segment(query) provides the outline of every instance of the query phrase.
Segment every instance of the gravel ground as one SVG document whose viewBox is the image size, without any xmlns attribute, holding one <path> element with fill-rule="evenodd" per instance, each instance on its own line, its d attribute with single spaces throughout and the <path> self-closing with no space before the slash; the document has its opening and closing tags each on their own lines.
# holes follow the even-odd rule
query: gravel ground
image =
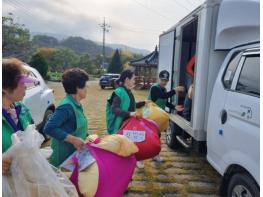
<svg viewBox="0 0 263 197">
<path fill-rule="evenodd" d="M 172 150 L 165 144 L 165 133 L 162 133 L 162 150 L 160 154 L 164 161 L 159 163 L 152 160 L 148 160 L 144 161 L 145 169 L 136 169 L 132 181 L 129 186 L 128 193 L 123 196 L 130 197 L 153 197 L 157 196 L 170 197 L 184 196 L 195 197 L 208 197 L 217 196 L 220 177 L 216 171 L 210 166 L 205 157 L 182 150 Z M 105 106 L 107 98 L 111 95 L 112 89 L 101 90 L 97 81 L 92 81 L 88 83 L 88 95 L 85 101 L 82 102 L 84 106 L 86 114 L 89 120 L 89 133 L 91 134 L 95 133 L 99 135 L 103 135 L 106 134 L 105 123 Z M 56 105 L 61 98 L 65 95 L 62 85 L 60 83 L 48 82 L 49 87 L 55 90 Z M 137 101 L 145 99 L 148 91 L 134 90 L 134 94 Z"/>
</svg>

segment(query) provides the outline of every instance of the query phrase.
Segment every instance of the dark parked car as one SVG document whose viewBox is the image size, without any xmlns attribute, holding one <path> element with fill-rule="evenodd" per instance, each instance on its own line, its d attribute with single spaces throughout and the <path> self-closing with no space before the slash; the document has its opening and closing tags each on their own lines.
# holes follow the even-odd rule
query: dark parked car
<svg viewBox="0 0 263 197">
<path fill-rule="evenodd" d="M 108 74 L 104 74 L 100 79 L 99 84 L 103 90 L 106 87 L 111 87 L 116 88 L 116 86 L 115 82 L 119 77 L 121 75 L 117 74 L 107 73 Z"/>
</svg>

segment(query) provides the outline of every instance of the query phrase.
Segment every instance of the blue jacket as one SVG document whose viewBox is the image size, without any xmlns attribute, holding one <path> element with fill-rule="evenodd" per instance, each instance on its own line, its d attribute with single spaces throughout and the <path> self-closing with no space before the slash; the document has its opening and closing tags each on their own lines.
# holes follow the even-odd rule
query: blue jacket
<svg viewBox="0 0 263 197">
<path fill-rule="evenodd" d="M 56 109 L 54 113 L 51 117 L 46 124 L 44 128 L 44 133 L 58 140 L 63 141 L 66 137 L 69 134 L 73 133 L 76 129 L 76 119 L 74 111 L 71 105 L 67 104 L 66 105 L 62 105 L 57 108 Z"/>
</svg>

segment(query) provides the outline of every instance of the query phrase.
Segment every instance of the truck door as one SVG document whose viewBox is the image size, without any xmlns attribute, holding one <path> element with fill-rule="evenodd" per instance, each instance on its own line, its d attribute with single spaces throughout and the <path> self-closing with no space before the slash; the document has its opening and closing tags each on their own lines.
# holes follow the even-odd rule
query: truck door
<svg viewBox="0 0 263 197">
<path fill-rule="evenodd" d="M 158 67 L 158 71 L 157 76 L 162 70 L 166 70 L 171 74 L 170 76 L 172 80 L 173 75 L 173 64 L 174 58 L 173 60 L 174 55 L 175 43 L 175 37 L 176 33 L 175 30 L 161 35 L 159 39 L 159 50 Z M 167 85 L 166 87 L 169 92 L 173 87 L 171 83 L 173 81 L 171 80 L 170 80 Z"/>
<path fill-rule="evenodd" d="M 247 165 L 242 167 L 245 168 L 259 179 L 260 149 L 259 130 L 260 120 L 259 122 L 260 114 L 259 104 L 260 100 L 260 57 L 259 52 L 247 53 L 242 54 L 241 62 L 234 77 L 231 89 L 228 93 L 224 108 L 221 114 L 221 122 L 224 129 L 222 134 L 224 139 L 223 141 L 221 153 L 222 157 L 224 163 L 233 163 L 233 161 L 242 166 L 243 162 Z"/>
<path fill-rule="evenodd" d="M 209 114 L 208 131 L 207 141 L 208 147 L 208 159 L 217 170 L 222 174 L 223 174 L 226 167 L 230 164 L 237 164 L 242 166 L 249 171 L 255 171 L 251 174 L 259 174 L 259 106 L 260 86 L 259 81 L 260 77 L 259 68 L 259 51 L 251 53 L 241 52 L 233 57 L 230 62 L 227 69 L 224 74 L 222 80 L 224 88 L 220 89 L 218 84 L 216 84 L 214 90 L 211 102 Z M 218 91 L 217 96 L 214 92 Z"/>
<path fill-rule="evenodd" d="M 224 135 L 225 124 L 222 124 L 221 119 L 221 114 L 225 107 L 225 102 L 227 98 L 228 93 L 231 89 L 231 86 L 239 63 L 243 52 L 237 51 L 229 55 L 232 56 L 226 59 L 227 62 L 223 64 L 223 67 L 227 67 L 226 71 L 220 71 L 220 72 L 215 83 L 211 99 L 210 104 L 207 127 L 207 157 L 211 164 L 220 172 L 220 166 L 221 159 L 220 161 L 221 156 L 220 154 L 224 151 L 224 147 L 222 145 L 224 142 L 223 134 Z"/>
</svg>

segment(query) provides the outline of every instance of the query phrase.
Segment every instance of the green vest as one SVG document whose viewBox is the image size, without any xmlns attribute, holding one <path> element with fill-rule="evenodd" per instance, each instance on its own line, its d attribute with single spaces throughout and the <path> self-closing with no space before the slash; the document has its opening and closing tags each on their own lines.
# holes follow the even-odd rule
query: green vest
<svg viewBox="0 0 263 197">
<path fill-rule="evenodd" d="M 70 95 L 68 95 L 60 102 L 59 106 L 67 104 L 69 104 L 72 106 L 75 113 L 76 121 L 76 129 L 73 133 L 69 133 L 72 135 L 80 138 L 84 140 L 85 140 L 88 135 L 87 132 L 88 125 L 88 121 L 86 117 L 85 116 L 84 111 L 82 105 L 76 102 L 74 98 Z M 73 145 L 69 143 L 64 141 L 60 141 L 54 138 L 52 138 L 51 145 L 52 150 L 53 148 L 53 152 L 49 160 L 51 164 L 57 167 L 62 163 L 76 150 L 74 146 Z"/>
<path fill-rule="evenodd" d="M 164 110 L 165 110 L 166 104 L 167 103 L 167 99 L 158 98 L 155 102 L 158 106 Z M 156 83 L 152 85 L 150 89 L 150 91 L 148 97 L 149 100 L 153 100 L 151 98 L 151 93 L 152 87 L 157 87 L 161 89 L 160 85 L 157 83 Z M 166 88 L 165 91 L 166 92 L 167 92 Z"/>
<path fill-rule="evenodd" d="M 106 109 L 106 118 L 107 130 L 109 134 L 113 134 L 117 132 L 119 128 L 120 128 L 123 121 L 123 117 L 115 115 L 111 110 L 111 105 L 110 101 L 112 100 L 113 93 L 107 100 Z M 118 87 L 114 92 L 121 100 L 120 109 L 124 111 L 128 111 L 130 104 L 130 99 L 128 94 L 124 87 Z"/>
<path fill-rule="evenodd" d="M 6 150 L 12 145 L 11 136 L 14 132 L 13 128 L 12 127 L 8 122 L 4 116 L 2 114 L 2 152 L 8 151 Z M 18 118 L 24 131 L 26 129 L 28 125 L 33 123 L 33 120 L 30 113 L 28 108 L 21 102 L 17 102 L 13 104 L 16 106 L 20 106 L 21 108 L 21 110 Z"/>
</svg>

